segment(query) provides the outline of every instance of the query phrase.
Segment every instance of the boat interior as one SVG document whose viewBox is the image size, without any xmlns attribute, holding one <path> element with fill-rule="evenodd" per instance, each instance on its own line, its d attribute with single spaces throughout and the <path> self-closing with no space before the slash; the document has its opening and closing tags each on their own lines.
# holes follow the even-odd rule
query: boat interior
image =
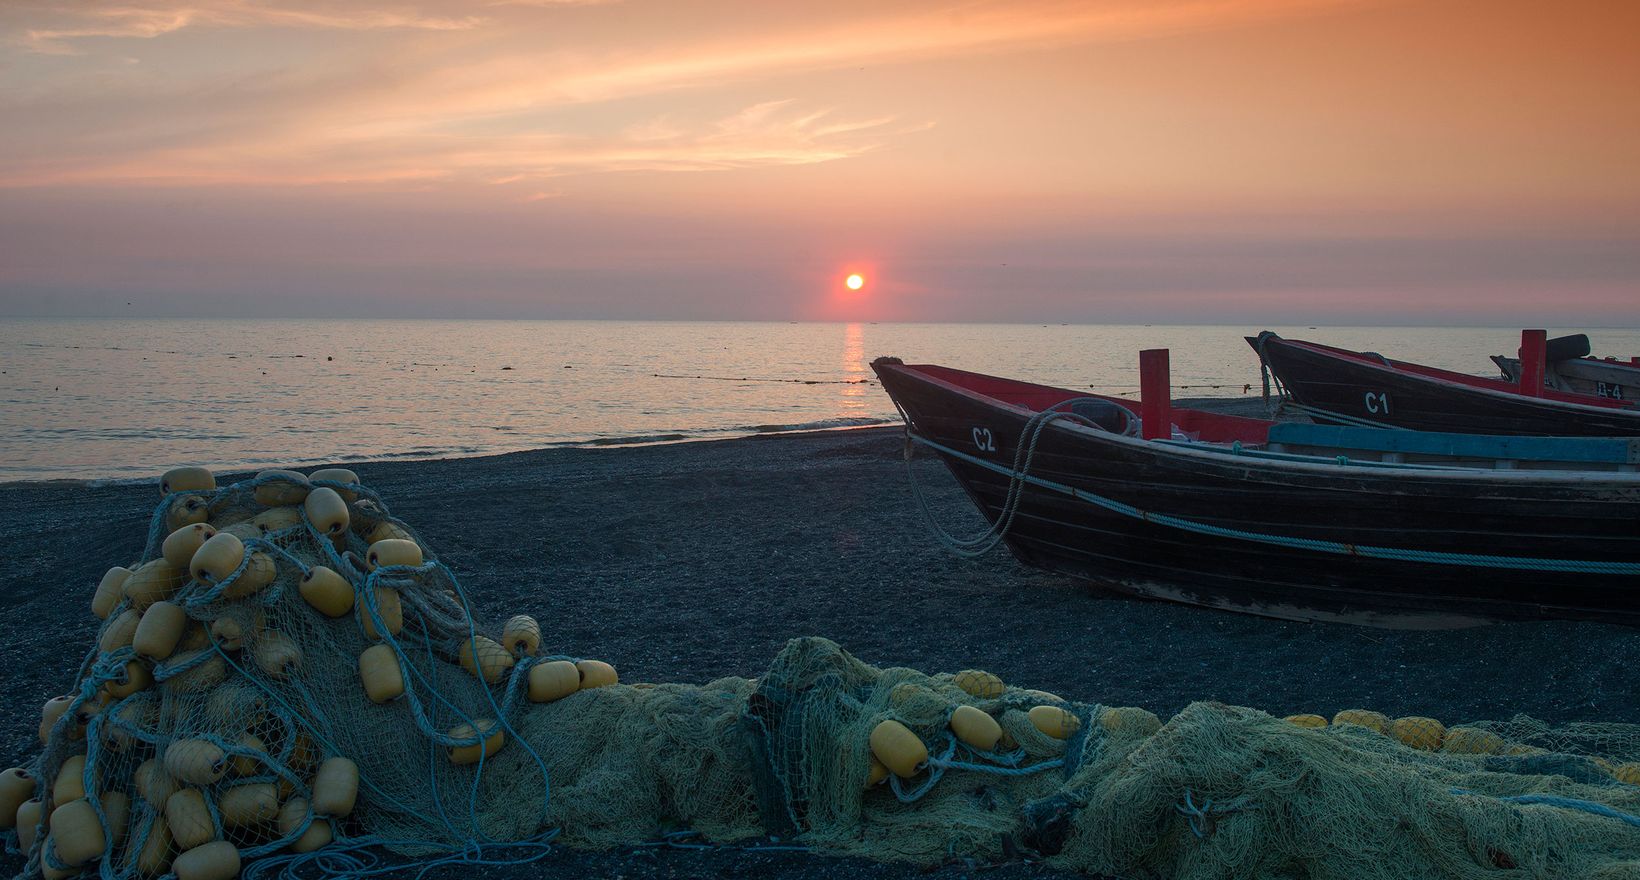
<svg viewBox="0 0 1640 880">
<path fill-rule="evenodd" d="M 1259 419 L 1188 408 L 1171 407 L 1172 439 L 1148 441 L 1259 459 L 1405 469 L 1543 470 L 1632 473 L 1640 466 L 1640 438 L 1608 437 L 1528 437 L 1438 433 Z M 1036 412 L 1060 408 L 1101 431 L 1136 437 L 1141 407 L 1139 401 L 1019 381 L 935 365 L 903 365 L 906 369 L 991 400 Z"/>
</svg>

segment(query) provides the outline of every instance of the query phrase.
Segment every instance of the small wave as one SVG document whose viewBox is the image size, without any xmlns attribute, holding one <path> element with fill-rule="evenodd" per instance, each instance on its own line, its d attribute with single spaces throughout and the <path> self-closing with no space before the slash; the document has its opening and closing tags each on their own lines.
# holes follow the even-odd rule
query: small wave
<svg viewBox="0 0 1640 880">
<path fill-rule="evenodd" d="M 642 435 L 622 437 L 615 437 L 595 438 L 590 440 L 582 441 L 582 445 L 601 446 L 626 445 L 673 442 L 690 439 L 689 435 L 682 433 L 663 433 L 665 434 Z"/>
<path fill-rule="evenodd" d="M 874 426 L 892 424 L 895 420 L 873 417 L 840 417 L 801 423 L 756 425 L 738 429 L 758 434 L 791 432 Z"/>
</svg>

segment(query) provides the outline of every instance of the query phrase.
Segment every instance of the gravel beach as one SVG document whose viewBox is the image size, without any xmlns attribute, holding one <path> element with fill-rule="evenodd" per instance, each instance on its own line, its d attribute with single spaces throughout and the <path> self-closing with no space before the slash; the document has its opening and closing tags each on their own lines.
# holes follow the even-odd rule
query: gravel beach
<svg viewBox="0 0 1640 880">
<path fill-rule="evenodd" d="M 871 664 L 946 672 L 975 666 L 1073 699 L 1146 707 L 1166 717 L 1194 700 L 1216 700 L 1284 714 L 1360 707 L 1458 721 L 1529 714 L 1543 719 L 1640 722 L 1632 671 L 1640 666 L 1640 632 L 1592 623 L 1521 623 L 1442 632 L 1402 632 L 1277 621 L 1110 596 L 1083 582 L 1024 568 L 1002 551 L 972 562 L 947 555 L 931 538 L 907 489 L 899 429 L 868 429 L 626 448 L 567 448 L 480 458 L 353 465 L 460 576 L 482 620 L 533 613 L 553 651 L 608 659 L 627 681 L 704 682 L 724 675 L 757 677 L 790 637 L 823 634 Z M 139 554 L 157 489 L 148 484 L 19 483 L 0 486 L 0 606 L 6 614 L 0 649 L 8 685 L 0 693 L 0 767 L 32 757 L 40 703 L 66 689 L 98 622 L 86 607 L 100 573 Z M 789 878 L 962 876 L 970 869 L 952 865 L 937 872 L 806 854 L 632 849 L 603 853 L 561 851 L 541 862 L 512 868 L 446 869 L 433 876 L 536 877 L 687 877 L 744 874 Z M 949 529 L 976 532 L 983 523 L 942 467 L 926 460 L 918 465 L 924 484 L 938 488 L 936 510 Z M 1036 866 L 1014 865 L 984 872 L 988 877 L 1051 876 Z M 19 861 L 6 857 L 0 873 L 15 872 Z"/>
</svg>

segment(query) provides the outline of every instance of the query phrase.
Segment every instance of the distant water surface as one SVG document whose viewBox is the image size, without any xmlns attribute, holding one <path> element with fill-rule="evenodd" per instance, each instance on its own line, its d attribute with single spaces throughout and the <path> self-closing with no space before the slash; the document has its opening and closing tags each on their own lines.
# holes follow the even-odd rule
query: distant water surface
<svg viewBox="0 0 1640 880">
<path fill-rule="evenodd" d="M 882 354 L 1105 393 L 1137 395 L 1137 351 L 1169 347 L 1176 396 L 1259 394 L 1258 359 L 1241 337 L 1261 327 L 1194 326 L 457 321 L 231 321 L 4 320 L 0 331 L 0 480 L 151 477 L 177 463 L 200 463 L 221 470 L 348 460 L 478 455 L 566 444 L 646 443 L 789 430 L 870 425 L 898 421 L 889 399 L 873 381 L 868 362 Z M 1481 328 L 1275 328 L 1284 334 L 1480 374 L 1493 374 L 1488 355 L 1515 350 L 1519 331 Z M 1640 330 L 1588 331 L 1598 354 L 1640 355 Z"/>
</svg>

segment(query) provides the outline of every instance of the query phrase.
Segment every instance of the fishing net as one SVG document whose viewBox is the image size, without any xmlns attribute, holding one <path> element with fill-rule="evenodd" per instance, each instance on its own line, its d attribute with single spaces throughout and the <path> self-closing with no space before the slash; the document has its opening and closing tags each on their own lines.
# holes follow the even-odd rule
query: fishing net
<svg viewBox="0 0 1640 880">
<path fill-rule="evenodd" d="M 267 872 L 348 873 L 335 854 L 379 846 L 424 861 L 480 852 L 488 844 L 791 846 L 925 864 L 1030 859 L 1101 874 L 1171 877 L 1640 877 L 1640 725 L 1546 724 L 1526 717 L 1447 728 L 1434 719 L 1390 719 L 1366 710 L 1279 719 L 1251 709 L 1199 702 L 1165 722 L 1145 710 L 1068 701 L 973 670 L 938 674 L 866 665 L 824 638 L 792 640 L 759 679 L 728 678 L 701 685 L 619 683 L 607 664 L 549 653 L 528 617 L 493 627 L 471 619 L 461 586 L 419 537 L 349 471 L 273 472 L 219 489 L 207 475 L 175 476 L 155 514 L 143 558 L 103 579 L 92 606 L 105 621 L 68 694 L 46 704 L 38 757 L 0 777 L 0 820 L 9 846 L 25 854 L 24 876 L 213 879 Z"/>
</svg>

